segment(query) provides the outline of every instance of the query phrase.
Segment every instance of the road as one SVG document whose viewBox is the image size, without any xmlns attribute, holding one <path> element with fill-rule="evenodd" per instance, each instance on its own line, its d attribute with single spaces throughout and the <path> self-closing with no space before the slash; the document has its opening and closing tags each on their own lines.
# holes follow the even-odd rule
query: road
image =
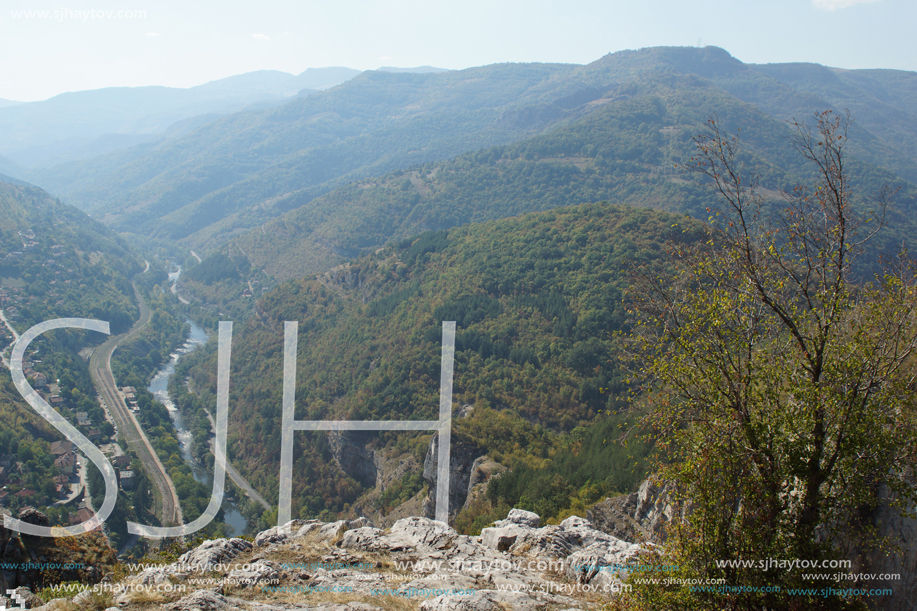
<svg viewBox="0 0 917 611">
<path fill-rule="evenodd" d="M 183 523 L 182 515 L 176 491 L 173 483 L 134 415 L 127 406 L 117 389 L 111 368 L 111 356 L 117 347 L 134 336 L 148 324 L 150 317 L 150 312 L 135 285 L 134 289 L 141 313 L 140 318 L 127 333 L 112 337 L 103 344 L 93 350 L 89 364 L 93 381 L 97 390 L 109 408 L 111 415 L 117 426 L 121 438 L 137 455 L 156 492 L 159 519 L 162 526 L 178 525 Z"/>
<path fill-rule="evenodd" d="M 12 334 L 14 338 L 14 342 L 10 346 L 14 345 L 19 339 L 19 335 L 9 322 L 7 319 L 3 310 L 0 310 L 0 320 L 9 330 Z M 2 359 L 3 364 L 8 370 L 10 367 L 10 363 L 6 356 L 5 351 L 0 355 Z"/>
<path fill-rule="evenodd" d="M 177 297 L 180 302 L 188 306 L 191 302 L 186 299 L 179 294 L 176 284 L 172 284 L 170 289 L 173 294 Z"/>
</svg>

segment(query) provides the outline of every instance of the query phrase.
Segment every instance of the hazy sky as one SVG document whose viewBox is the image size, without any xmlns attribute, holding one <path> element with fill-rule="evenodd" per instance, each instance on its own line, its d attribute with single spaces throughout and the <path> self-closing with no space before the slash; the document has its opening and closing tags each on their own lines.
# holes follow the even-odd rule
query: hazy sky
<svg viewBox="0 0 917 611">
<path fill-rule="evenodd" d="M 611 51 L 661 45 L 690 46 L 700 43 L 721 46 L 742 61 L 755 63 L 805 61 L 846 68 L 891 68 L 917 70 L 917 3 L 913 0 L 641 0 L 468 0 L 444 2 L 433 0 L 279 0 L 204 2 L 181 0 L 0 0 L 0 98 L 26 101 L 43 99 L 62 92 L 113 86 L 164 85 L 186 87 L 240 73 L 269 68 L 297 74 L 310 67 L 343 66 L 366 70 L 385 65 L 404 67 L 426 65 L 455 69 L 500 62 L 545 62 L 588 63 Z"/>
</svg>

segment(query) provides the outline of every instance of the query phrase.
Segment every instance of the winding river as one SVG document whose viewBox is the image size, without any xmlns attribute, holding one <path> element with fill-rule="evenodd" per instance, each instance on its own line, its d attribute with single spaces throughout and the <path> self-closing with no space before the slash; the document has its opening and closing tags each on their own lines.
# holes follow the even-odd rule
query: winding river
<svg viewBox="0 0 917 611">
<path fill-rule="evenodd" d="M 167 408 L 177 432 L 182 457 L 191 468 L 195 479 L 206 486 L 208 490 L 212 490 L 212 475 L 203 466 L 193 459 L 191 453 L 192 433 L 185 428 L 181 412 L 176 407 L 168 393 L 168 385 L 170 378 L 175 372 L 175 367 L 180 358 L 206 343 L 208 338 L 204 329 L 187 319 L 190 329 L 189 337 L 178 351 L 171 354 L 168 362 L 164 364 L 151 381 L 148 389 L 155 398 Z M 230 527 L 232 536 L 242 535 L 246 526 L 246 520 L 231 501 L 224 499 L 223 508 L 226 524 Z M 170 280 L 174 283 L 181 271 L 170 274 Z"/>
</svg>

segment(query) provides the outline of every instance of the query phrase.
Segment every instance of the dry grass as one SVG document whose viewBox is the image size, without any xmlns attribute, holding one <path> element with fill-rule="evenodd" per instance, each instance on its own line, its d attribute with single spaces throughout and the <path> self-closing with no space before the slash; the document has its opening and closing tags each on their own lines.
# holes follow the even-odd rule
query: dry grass
<svg viewBox="0 0 917 611">
<path fill-rule="evenodd" d="M 279 603 L 298 606 L 325 603 L 346 604 L 352 602 L 361 602 L 380 607 L 388 611 L 417 611 L 423 599 L 412 599 L 407 597 L 393 596 L 370 596 L 363 594 L 351 593 L 319 592 L 306 593 L 286 592 L 271 593 L 264 602 Z"/>
<path fill-rule="evenodd" d="M 102 611 L 116 605 L 114 605 L 113 595 L 108 592 L 92 592 L 88 602 L 82 608 L 87 611 Z"/>
<path fill-rule="evenodd" d="M 161 604 L 170 599 L 162 593 L 150 588 L 139 588 L 128 592 L 126 596 L 130 602 L 140 605 L 155 604 Z M 186 595 L 193 592 L 186 592 L 184 593 L 180 593 Z"/>
</svg>

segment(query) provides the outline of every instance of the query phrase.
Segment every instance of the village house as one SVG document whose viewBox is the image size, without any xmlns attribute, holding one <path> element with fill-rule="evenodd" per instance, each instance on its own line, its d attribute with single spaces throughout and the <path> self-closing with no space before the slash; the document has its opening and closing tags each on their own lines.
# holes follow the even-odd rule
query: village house
<svg viewBox="0 0 917 611">
<path fill-rule="evenodd" d="M 69 518 L 69 523 L 72 525 L 83 523 L 91 519 L 95 516 L 94 512 L 85 507 L 81 507 L 76 513 Z M 100 525 L 93 530 L 101 529 Z"/>
<path fill-rule="evenodd" d="M 73 443 L 68 440 L 64 440 L 60 441 L 56 441 L 51 443 L 50 450 L 51 454 L 55 456 L 60 456 L 67 453 L 71 452 L 73 449 Z"/>
<path fill-rule="evenodd" d="M 76 469 L 76 455 L 72 452 L 68 452 L 58 457 L 54 462 L 54 466 L 58 468 L 64 475 L 72 475 Z"/>
<path fill-rule="evenodd" d="M 126 491 L 130 491 L 134 489 L 136 484 L 136 480 L 134 472 L 129 470 L 124 471 L 120 472 L 120 479 L 121 489 Z"/>
<path fill-rule="evenodd" d="M 131 457 L 126 455 L 121 455 L 115 457 L 111 459 L 111 463 L 115 468 L 122 469 L 129 469 L 131 465 Z"/>
</svg>

